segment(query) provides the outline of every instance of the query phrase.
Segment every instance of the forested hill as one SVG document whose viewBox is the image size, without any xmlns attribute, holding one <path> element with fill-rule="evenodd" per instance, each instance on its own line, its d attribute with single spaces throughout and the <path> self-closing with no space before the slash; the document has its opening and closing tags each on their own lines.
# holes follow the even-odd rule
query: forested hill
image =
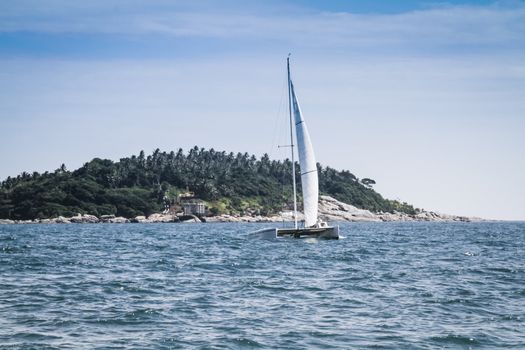
<svg viewBox="0 0 525 350">
<path fill-rule="evenodd" d="M 260 158 L 247 154 L 222 152 L 195 147 L 185 153 L 181 148 L 176 152 L 162 152 L 158 149 L 146 157 L 142 150 L 139 155 L 121 159 L 117 162 L 96 158 L 74 171 L 68 171 L 64 165 L 52 172 L 30 174 L 25 172 L 14 178 L 9 177 L 0 183 L 0 219 L 32 219 L 74 215 L 78 214 L 113 215 L 132 217 L 162 211 L 166 201 L 176 197 L 178 193 L 188 190 L 207 202 L 211 214 L 228 213 L 242 213 L 248 209 L 264 215 L 280 211 L 291 206 L 291 160 L 280 161 L 272 160 L 266 155 Z M 385 199 L 370 187 L 376 182 L 370 179 L 360 180 L 347 170 L 339 171 L 318 164 L 321 194 L 327 194 L 341 201 L 369 210 L 391 212 L 395 210 L 413 214 L 415 210 L 411 205 Z M 296 178 L 300 192 L 300 176 Z"/>
</svg>

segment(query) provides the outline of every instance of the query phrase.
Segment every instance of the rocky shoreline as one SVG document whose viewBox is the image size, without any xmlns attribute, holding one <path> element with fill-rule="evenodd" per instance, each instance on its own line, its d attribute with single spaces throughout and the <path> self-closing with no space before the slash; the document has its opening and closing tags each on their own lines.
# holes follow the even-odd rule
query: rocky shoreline
<svg viewBox="0 0 525 350">
<path fill-rule="evenodd" d="M 404 221 L 423 221 L 446 222 L 474 222 L 485 221 L 480 218 L 443 214 L 429 211 L 422 211 L 414 215 L 399 212 L 389 213 L 375 213 L 368 210 L 360 209 L 356 207 L 339 201 L 329 196 L 320 196 L 318 213 L 321 220 L 330 222 L 337 221 L 362 222 L 381 222 Z M 293 221 L 293 213 L 289 211 L 282 212 L 277 215 L 271 216 L 246 215 L 242 216 L 223 215 L 212 217 L 207 217 L 205 222 L 272 222 Z M 299 212 L 298 219 L 303 221 L 303 216 Z"/>
<path fill-rule="evenodd" d="M 88 214 L 78 214 L 77 216 L 67 217 L 60 216 L 56 218 L 47 219 L 25 220 L 18 220 L 0 219 L 0 224 L 65 224 L 80 223 L 85 224 L 108 223 L 112 224 L 131 223 L 162 223 L 185 222 L 202 222 L 203 220 L 196 216 L 190 215 L 177 216 L 177 215 L 154 213 L 147 217 L 143 216 L 139 216 L 132 218 L 118 217 L 114 215 L 104 215 L 100 217 Z"/>
<path fill-rule="evenodd" d="M 0 219 L 0 224 L 42 224 L 99 223 L 110 223 L 114 224 L 123 223 L 168 223 L 179 222 L 188 223 L 211 222 L 274 222 L 293 221 L 293 212 L 286 211 L 272 216 L 248 215 L 221 215 L 209 217 L 199 217 L 191 215 L 178 215 L 155 213 L 147 217 L 143 216 L 138 216 L 134 218 L 117 217 L 113 215 L 104 215 L 99 217 L 87 214 L 81 214 L 71 217 L 64 217 L 60 216 L 56 218 L 31 220 L 18 220 Z M 399 212 L 389 213 L 374 213 L 370 211 L 357 208 L 354 206 L 341 202 L 329 196 L 320 196 L 319 205 L 319 218 L 324 221 L 375 222 L 410 221 L 460 222 L 472 222 L 483 221 L 483 219 L 471 217 L 442 214 L 430 211 L 422 211 L 414 215 Z M 302 220 L 302 214 L 299 214 L 298 220 Z"/>
</svg>

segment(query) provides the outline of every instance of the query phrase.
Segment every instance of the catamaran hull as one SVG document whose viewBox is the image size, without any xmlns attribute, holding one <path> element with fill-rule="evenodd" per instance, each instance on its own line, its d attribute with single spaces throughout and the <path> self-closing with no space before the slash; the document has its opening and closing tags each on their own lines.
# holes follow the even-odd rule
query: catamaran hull
<svg viewBox="0 0 525 350">
<path fill-rule="evenodd" d="M 308 238 L 331 239 L 339 239 L 339 226 L 329 227 L 315 228 L 274 228 L 264 229 L 251 233 L 250 236 L 256 238 L 265 239 L 288 238 Z"/>
</svg>

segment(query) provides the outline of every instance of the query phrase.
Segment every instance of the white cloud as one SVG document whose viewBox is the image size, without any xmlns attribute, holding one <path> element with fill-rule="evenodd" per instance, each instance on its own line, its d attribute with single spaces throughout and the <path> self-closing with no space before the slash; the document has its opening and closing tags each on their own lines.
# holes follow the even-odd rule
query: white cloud
<svg viewBox="0 0 525 350">
<path fill-rule="evenodd" d="M 205 11 L 201 5 L 195 10 L 186 2 L 152 2 L 136 1 L 129 3 L 120 1 L 79 3 L 70 1 L 38 2 L 29 1 L 16 6 L 4 4 L 0 16 L 0 31 L 11 32 L 83 33 L 145 35 L 151 34 L 181 37 L 199 37 L 225 39 L 274 40 L 298 46 L 342 46 L 348 48 L 356 46 L 382 46 L 417 45 L 424 46 L 479 45 L 500 46 L 525 44 L 525 6 L 518 4 L 514 6 L 454 6 L 433 8 L 397 14 L 360 14 L 302 11 L 298 10 L 285 12 L 273 11 L 251 11 L 245 7 L 235 11 L 230 7 L 222 8 L 211 4 Z"/>
</svg>

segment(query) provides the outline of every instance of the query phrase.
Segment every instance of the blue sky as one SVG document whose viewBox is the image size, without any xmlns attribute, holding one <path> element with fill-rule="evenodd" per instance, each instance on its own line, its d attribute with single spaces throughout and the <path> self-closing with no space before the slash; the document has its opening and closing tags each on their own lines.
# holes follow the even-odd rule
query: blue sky
<svg viewBox="0 0 525 350">
<path fill-rule="evenodd" d="M 104 157 L 116 160 L 144 149 L 147 153 L 158 147 L 167 150 L 197 146 L 285 157 L 275 146 L 286 136 L 285 111 L 283 104 L 286 54 L 292 52 L 294 80 L 319 162 L 377 180 L 376 189 L 387 197 L 400 199 L 429 210 L 499 219 L 525 219 L 525 157 L 525 100 L 525 2 L 521 1 L 180 1 L 17 1 L 0 2 L 0 136 L 0 179 L 23 172 L 53 170 L 63 162 L 72 170 L 93 157 Z"/>
</svg>

